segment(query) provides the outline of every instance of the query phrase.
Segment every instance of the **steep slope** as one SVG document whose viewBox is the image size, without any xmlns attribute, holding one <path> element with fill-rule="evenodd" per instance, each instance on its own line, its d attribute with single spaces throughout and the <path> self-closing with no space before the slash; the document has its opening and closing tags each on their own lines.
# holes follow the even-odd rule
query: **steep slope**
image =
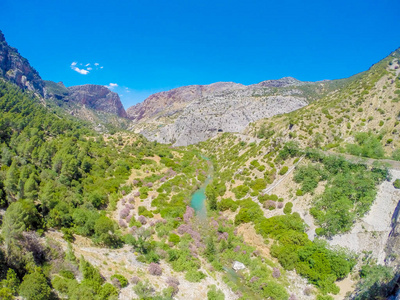
<svg viewBox="0 0 400 300">
<path fill-rule="evenodd" d="M 215 163 L 214 180 L 210 185 L 209 200 L 222 215 L 233 220 L 245 237 L 255 230 L 269 246 L 258 246 L 257 251 L 267 250 L 288 270 L 294 269 L 324 291 L 328 286 L 320 280 L 332 265 L 325 261 L 323 270 L 318 267 L 320 258 L 312 254 L 312 247 L 322 245 L 336 251 L 338 246 L 347 247 L 340 253 L 347 253 L 355 260 L 350 276 L 336 273 L 325 278 L 336 279 L 341 291 L 330 284 L 330 293 L 337 294 L 334 299 L 344 299 L 346 293 L 353 294 L 345 299 L 379 299 L 389 295 L 397 280 L 399 267 L 399 250 L 398 191 L 392 184 L 399 178 L 398 163 L 384 159 L 400 160 L 399 116 L 400 108 L 400 50 L 398 49 L 366 71 L 347 79 L 333 82 L 337 86 L 318 100 L 305 107 L 287 114 L 261 120 L 248 126 L 242 134 L 225 133 L 195 146 Z M 304 219 L 304 227 L 294 228 L 291 217 Z M 294 239 L 293 230 L 298 230 L 298 236 Z M 307 245 L 307 251 L 303 250 L 301 245 Z"/>
<path fill-rule="evenodd" d="M 127 114 L 123 106 L 117 93 L 113 92 L 106 87 L 98 85 L 86 84 L 88 85 L 74 86 L 67 88 L 69 93 L 65 101 L 73 101 L 89 107 L 97 111 L 101 111 L 116 115 L 123 118 L 127 118 Z"/>
<path fill-rule="evenodd" d="M 2 32 L 0 30 L 0 76 L 13 83 L 20 87 L 21 89 L 26 90 L 32 91 L 37 93 L 41 96 L 45 96 L 46 92 L 44 88 L 44 83 L 36 70 L 32 67 L 30 65 L 27 59 L 23 58 L 18 52 L 18 50 L 8 45 Z"/>
<path fill-rule="evenodd" d="M 294 140 L 305 146 L 321 147 L 325 149 L 336 149 L 341 152 L 340 146 L 345 147 L 347 143 L 355 143 L 355 133 L 362 132 L 372 132 L 378 136 L 387 154 L 391 154 L 396 148 L 400 146 L 399 129 L 400 95 L 400 48 L 387 57 L 371 67 L 369 70 L 344 80 L 340 89 L 328 94 L 307 107 L 289 114 L 275 117 L 268 120 L 262 120 L 248 127 L 246 131 L 250 135 L 263 137 L 267 131 L 271 137 L 284 141 Z"/>
<path fill-rule="evenodd" d="M 172 143 L 176 146 L 193 144 L 207 139 L 214 136 L 220 132 L 240 132 L 250 123 L 268 117 L 293 111 L 303 107 L 331 89 L 332 85 L 329 81 L 312 83 L 299 81 L 293 78 L 288 77 L 277 80 L 270 80 L 248 86 L 227 82 L 221 82 L 209 85 L 199 85 L 183 87 L 152 95 L 143 102 L 132 107 L 127 110 L 128 115 L 134 122 L 133 130 L 144 135 L 149 139 L 164 143 Z"/>
<path fill-rule="evenodd" d="M 119 123 L 110 121 L 113 117 L 105 117 L 105 115 L 96 116 L 96 112 L 109 114 L 121 118 L 128 118 L 118 95 L 102 85 L 89 85 L 77 86 L 66 88 L 62 82 L 57 83 L 50 81 L 44 81 L 36 70 L 30 65 L 28 60 L 20 55 L 16 49 L 8 45 L 2 32 L 0 30 L 0 76 L 7 81 L 17 85 L 20 89 L 35 92 L 40 97 L 45 98 L 61 106 L 67 102 L 71 102 L 74 106 L 74 111 L 66 105 L 68 113 L 73 111 L 76 116 L 87 120 L 87 115 L 90 114 L 95 124 L 99 123 L 103 118 L 104 122 Z"/>
</svg>

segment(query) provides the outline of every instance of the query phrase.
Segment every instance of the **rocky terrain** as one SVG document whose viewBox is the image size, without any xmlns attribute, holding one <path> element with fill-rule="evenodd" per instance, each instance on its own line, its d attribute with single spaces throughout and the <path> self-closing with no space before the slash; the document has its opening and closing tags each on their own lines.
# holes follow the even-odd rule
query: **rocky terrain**
<svg viewBox="0 0 400 300">
<path fill-rule="evenodd" d="M 35 92 L 42 96 L 46 96 L 46 91 L 44 87 L 44 83 L 39 74 L 33 67 L 31 67 L 27 59 L 26 59 L 19 54 L 18 50 L 8 45 L 2 32 L 0 30 L 0 76 L 9 81 L 15 84 L 24 90 L 27 90 Z"/>
<path fill-rule="evenodd" d="M 30 65 L 29 61 L 18 53 L 18 50 L 8 45 L 2 32 L 0 30 L 0 76 L 6 80 L 17 85 L 20 89 L 31 91 L 44 98 L 55 101 L 60 105 L 64 103 L 71 102 L 79 106 L 79 109 L 84 110 L 90 109 L 96 112 L 102 112 L 117 116 L 121 118 L 127 118 L 127 115 L 118 95 L 104 86 L 98 85 L 87 85 L 67 87 L 61 82 L 57 83 L 50 81 L 44 81 L 36 70 Z M 75 114 L 78 116 L 86 114 L 78 114 L 75 109 Z M 61 103 L 56 101 L 61 99 Z"/>
<path fill-rule="evenodd" d="M 101 111 L 116 115 L 123 118 L 127 118 L 127 115 L 118 95 L 118 94 L 111 91 L 106 87 L 99 85 L 86 84 L 88 85 L 74 86 L 67 88 L 69 94 L 64 101 L 72 101 L 83 105 L 93 109 L 97 111 Z"/>
<path fill-rule="evenodd" d="M 277 80 L 270 80 L 249 86 L 228 82 L 221 82 L 209 85 L 197 85 L 183 87 L 152 95 L 143 102 L 129 108 L 127 112 L 134 123 L 131 129 L 149 139 L 164 143 L 171 143 L 177 146 L 184 146 L 204 141 L 220 132 L 241 132 L 249 123 L 276 115 L 290 112 L 305 106 L 319 95 L 328 91 L 331 83 L 327 81 L 313 83 L 300 81 L 290 77 Z"/>
</svg>

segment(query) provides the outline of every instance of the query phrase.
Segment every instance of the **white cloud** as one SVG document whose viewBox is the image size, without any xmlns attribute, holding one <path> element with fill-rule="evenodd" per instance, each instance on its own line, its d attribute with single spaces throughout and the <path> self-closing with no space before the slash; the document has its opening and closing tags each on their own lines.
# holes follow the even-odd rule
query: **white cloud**
<svg viewBox="0 0 400 300">
<path fill-rule="evenodd" d="M 99 66 L 99 63 L 96 63 L 93 65 L 98 66 Z"/>
<path fill-rule="evenodd" d="M 118 87 L 118 84 L 116 83 L 111 83 L 105 87 L 109 88 L 111 90 L 115 88 L 116 87 Z"/>
<path fill-rule="evenodd" d="M 89 71 L 93 69 L 90 67 L 88 67 L 87 70 L 89 70 Z"/>
<path fill-rule="evenodd" d="M 71 66 L 75 66 L 77 63 L 78 62 L 73 62 L 72 61 Z"/>
<path fill-rule="evenodd" d="M 77 67 L 71 66 L 71 69 L 83 75 L 87 75 L 89 72 L 88 70 L 80 69 Z"/>
<path fill-rule="evenodd" d="M 99 67 L 102 69 L 103 69 L 103 66 Z"/>
<path fill-rule="evenodd" d="M 91 64 L 89 63 L 85 65 L 87 67 Z"/>
</svg>

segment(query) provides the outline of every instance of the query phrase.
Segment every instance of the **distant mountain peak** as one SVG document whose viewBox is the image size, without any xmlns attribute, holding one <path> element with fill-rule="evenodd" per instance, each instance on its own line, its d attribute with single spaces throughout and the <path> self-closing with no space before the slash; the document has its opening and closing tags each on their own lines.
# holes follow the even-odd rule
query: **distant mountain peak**
<svg viewBox="0 0 400 300">
<path fill-rule="evenodd" d="M 263 81 L 257 84 L 258 86 L 269 87 L 279 87 L 294 86 L 304 84 L 307 82 L 303 82 L 292 77 L 283 77 L 283 78 L 275 80 L 269 80 Z"/>
</svg>

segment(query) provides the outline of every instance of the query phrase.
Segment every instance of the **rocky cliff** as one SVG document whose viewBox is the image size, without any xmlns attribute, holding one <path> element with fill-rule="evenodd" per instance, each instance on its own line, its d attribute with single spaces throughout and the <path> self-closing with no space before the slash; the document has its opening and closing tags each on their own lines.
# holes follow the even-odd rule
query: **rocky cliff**
<svg viewBox="0 0 400 300">
<path fill-rule="evenodd" d="M 62 82 L 57 83 L 50 81 L 43 81 L 39 74 L 30 64 L 28 60 L 20 55 L 18 50 L 8 45 L 2 32 L 0 30 L 0 77 L 10 82 L 15 84 L 22 89 L 32 91 L 42 97 L 55 100 L 60 100 L 64 102 L 72 102 L 79 105 L 84 105 L 85 109 L 89 109 L 109 113 L 127 119 L 127 115 L 118 95 L 102 85 L 85 85 L 66 88 Z"/>
<path fill-rule="evenodd" d="M 3 34 L 0 30 L 0 76 L 11 82 L 15 84 L 24 90 L 29 90 L 37 93 L 42 96 L 46 96 L 46 92 L 44 88 L 44 83 L 39 74 L 34 68 L 30 66 L 28 60 L 21 56 L 18 51 L 14 48 L 9 46 L 5 39 Z"/>
<path fill-rule="evenodd" d="M 88 85 L 74 86 L 67 88 L 69 94 L 64 99 L 64 101 L 72 101 L 76 103 L 84 105 L 89 108 L 100 111 L 116 115 L 123 118 L 128 118 L 127 114 L 123 106 L 117 93 L 113 92 L 106 87 L 99 85 L 86 84 Z"/>
<path fill-rule="evenodd" d="M 241 132 L 249 123 L 278 114 L 287 113 L 307 105 L 310 101 L 314 100 L 315 96 L 324 92 L 326 88 L 327 82 L 310 83 L 300 81 L 290 77 L 277 80 L 270 80 L 248 86 L 230 82 L 221 82 L 208 85 L 196 85 L 183 87 L 152 95 L 143 102 L 131 107 L 126 111 L 134 123 L 132 130 L 143 135 L 149 139 L 164 143 L 172 143 L 176 146 L 182 146 L 196 143 L 214 136 L 220 132 Z"/>
</svg>

